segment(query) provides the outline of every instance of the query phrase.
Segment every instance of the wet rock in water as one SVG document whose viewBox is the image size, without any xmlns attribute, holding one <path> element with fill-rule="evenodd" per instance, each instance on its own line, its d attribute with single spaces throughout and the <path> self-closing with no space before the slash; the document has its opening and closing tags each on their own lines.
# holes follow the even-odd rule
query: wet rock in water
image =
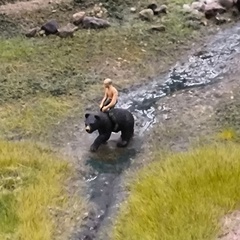
<svg viewBox="0 0 240 240">
<path fill-rule="evenodd" d="M 58 32 L 57 35 L 62 38 L 73 37 L 74 33 L 74 32 L 79 28 L 74 25 L 70 23 L 67 24 L 67 25 L 59 29 L 58 28 Z"/>
<path fill-rule="evenodd" d="M 217 2 L 210 2 L 206 4 L 205 5 L 204 9 L 205 17 L 209 19 L 210 18 L 216 16 L 217 14 L 221 14 L 226 12 L 226 9 L 223 7 Z"/>
<path fill-rule="evenodd" d="M 43 25 L 42 24 L 41 30 L 44 30 L 46 35 L 55 34 L 58 32 L 58 22 L 57 24 L 56 20 L 51 20 L 49 21 Z"/>
<path fill-rule="evenodd" d="M 145 9 L 139 12 L 139 17 L 143 20 L 152 21 L 154 16 L 154 13 L 152 9 Z"/>
<path fill-rule="evenodd" d="M 94 17 L 84 17 L 82 21 L 82 24 L 83 28 L 90 29 L 90 28 L 95 29 L 103 28 L 107 28 L 111 26 L 109 22 L 106 20 Z"/>
<path fill-rule="evenodd" d="M 166 31 L 166 27 L 163 25 L 154 25 L 150 27 L 149 30 L 151 32 L 155 31 L 158 32 L 162 32 Z"/>
<path fill-rule="evenodd" d="M 78 25 L 81 23 L 86 14 L 84 11 L 80 11 L 80 12 L 73 14 L 72 19 L 73 24 Z"/>
<path fill-rule="evenodd" d="M 31 29 L 24 35 L 29 38 L 35 37 L 40 30 L 40 27 L 36 27 Z"/>
<path fill-rule="evenodd" d="M 162 13 L 167 14 L 167 6 L 165 5 L 161 5 L 161 6 L 155 9 L 154 12 L 155 15 L 158 15 Z"/>
</svg>

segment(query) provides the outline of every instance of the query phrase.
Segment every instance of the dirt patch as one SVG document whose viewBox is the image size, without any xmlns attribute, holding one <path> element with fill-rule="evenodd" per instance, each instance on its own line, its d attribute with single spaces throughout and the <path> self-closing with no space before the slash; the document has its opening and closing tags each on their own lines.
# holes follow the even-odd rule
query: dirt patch
<svg viewBox="0 0 240 240">
<path fill-rule="evenodd" d="M 223 230 L 221 234 L 217 239 L 220 240 L 239 240 L 240 238 L 240 211 L 236 211 L 234 212 L 229 214 L 224 217 L 221 222 L 222 222 L 222 226 Z"/>
<path fill-rule="evenodd" d="M 4 5 L 0 5 L 0 13 L 10 15 L 15 15 L 22 14 L 22 13 L 35 11 L 41 9 L 43 9 L 47 7 L 51 8 L 53 4 L 59 4 L 63 2 L 70 2 L 70 0 L 33 0 L 29 1 L 21 1 L 13 2 L 9 3 L 9 2 Z"/>
</svg>

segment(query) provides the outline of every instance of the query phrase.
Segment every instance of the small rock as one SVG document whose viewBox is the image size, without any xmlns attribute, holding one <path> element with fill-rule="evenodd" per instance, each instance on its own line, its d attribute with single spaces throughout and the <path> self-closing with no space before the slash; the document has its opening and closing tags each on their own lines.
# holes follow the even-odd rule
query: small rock
<svg viewBox="0 0 240 240">
<path fill-rule="evenodd" d="M 72 19 L 73 24 L 78 25 L 81 23 L 86 14 L 84 11 L 80 11 L 80 12 L 73 14 Z"/>
<path fill-rule="evenodd" d="M 106 28 L 111 26 L 109 22 L 106 20 L 94 17 L 84 17 L 82 21 L 82 24 L 83 28 L 87 28 L 88 29 L 92 28 L 93 29 Z"/>
<path fill-rule="evenodd" d="M 167 6 L 165 5 L 160 6 L 159 8 L 157 8 L 153 11 L 155 15 L 159 15 L 161 13 L 167 14 Z"/>
<path fill-rule="evenodd" d="M 166 27 L 163 25 L 153 25 L 155 26 L 151 26 L 149 30 L 151 31 L 155 31 L 162 32 L 166 31 Z"/>
<path fill-rule="evenodd" d="M 153 20 L 154 13 L 152 9 L 145 9 L 139 12 L 139 17 L 144 20 L 151 21 Z"/>
<path fill-rule="evenodd" d="M 239 10 L 235 8 L 233 8 L 232 11 L 232 15 L 233 17 L 237 17 L 239 14 Z"/>
<path fill-rule="evenodd" d="M 93 9 L 94 14 L 96 14 L 100 12 L 101 11 L 101 7 L 100 7 L 96 5 L 95 5 Z"/>
<path fill-rule="evenodd" d="M 135 7 L 131 7 L 130 10 L 130 12 L 135 13 L 136 12 L 136 8 Z"/>
<path fill-rule="evenodd" d="M 56 13 L 58 11 L 56 10 L 52 10 L 52 13 Z"/>
<path fill-rule="evenodd" d="M 103 11 L 102 10 L 96 14 L 96 17 L 101 18 L 103 17 Z"/>
<path fill-rule="evenodd" d="M 227 9 L 229 9 L 233 7 L 234 3 L 234 1 L 232 0 L 218 0 L 219 4 L 223 7 Z"/>
<path fill-rule="evenodd" d="M 156 3 L 152 3 L 148 5 L 147 8 L 148 9 L 150 9 L 154 12 L 158 7 Z"/>
<path fill-rule="evenodd" d="M 227 11 L 226 10 L 226 9 L 219 4 L 220 3 L 214 2 L 210 2 L 206 4 L 204 8 L 205 16 L 208 19 L 217 15 L 217 14 L 221 14 Z"/>
<path fill-rule="evenodd" d="M 39 32 L 39 36 L 45 36 L 45 30 L 40 30 Z"/>
<path fill-rule="evenodd" d="M 191 9 L 197 10 L 200 11 L 204 11 L 204 6 L 206 5 L 202 2 L 193 2 L 191 5 Z"/>
<path fill-rule="evenodd" d="M 188 15 L 187 20 L 199 21 L 204 18 L 205 14 L 204 16 L 204 13 L 202 13 L 196 10 L 193 10 L 189 16 Z"/>
<path fill-rule="evenodd" d="M 202 19 L 200 23 L 200 25 L 207 26 L 207 20 L 206 19 Z"/>
<path fill-rule="evenodd" d="M 58 28 L 58 32 L 57 35 L 62 38 L 73 37 L 74 32 L 79 28 L 74 25 L 70 23 L 67 24 L 67 25 L 59 29 Z"/>
<path fill-rule="evenodd" d="M 200 28 L 200 23 L 196 21 L 194 21 L 190 20 L 186 22 L 186 26 L 195 30 L 199 30 Z"/>
<path fill-rule="evenodd" d="M 191 6 L 188 4 L 184 4 L 183 7 L 184 12 L 189 13 L 193 12 L 192 11 Z"/>
<path fill-rule="evenodd" d="M 171 118 L 166 114 L 163 115 L 164 120 L 169 120 Z"/>
<path fill-rule="evenodd" d="M 216 16 L 215 19 L 216 24 L 219 25 L 226 23 L 227 23 L 227 19 L 225 19 L 225 18 L 220 16 Z"/>
<path fill-rule="evenodd" d="M 40 28 L 39 27 L 35 27 L 35 28 L 29 30 L 25 35 L 25 36 L 29 38 L 33 37 L 37 36 L 36 35 L 40 30 Z"/>
<path fill-rule="evenodd" d="M 46 35 L 55 34 L 58 32 L 58 22 L 57 24 L 56 20 L 51 20 L 49 21 L 43 25 L 42 24 L 41 30 L 44 30 Z"/>
</svg>

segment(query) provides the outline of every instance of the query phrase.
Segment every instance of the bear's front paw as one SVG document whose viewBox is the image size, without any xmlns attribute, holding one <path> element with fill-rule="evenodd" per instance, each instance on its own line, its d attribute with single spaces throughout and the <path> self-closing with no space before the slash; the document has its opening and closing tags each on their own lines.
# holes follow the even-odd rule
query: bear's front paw
<svg viewBox="0 0 240 240">
<path fill-rule="evenodd" d="M 95 145 L 91 145 L 90 150 L 92 152 L 96 152 L 97 151 L 97 147 Z"/>
<path fill-rule="evenodd" d="M 128 143 L 129 142 L 125 141 L 119 140 L 117 144 L 117 147 L 126 147 Z"/>
</svg>

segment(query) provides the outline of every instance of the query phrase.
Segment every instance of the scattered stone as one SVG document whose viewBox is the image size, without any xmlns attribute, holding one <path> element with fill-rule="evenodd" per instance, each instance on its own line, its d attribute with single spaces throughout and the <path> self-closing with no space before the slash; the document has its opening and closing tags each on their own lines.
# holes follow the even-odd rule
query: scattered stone
<svg viewBox="0 0 240 240">
<path fill-rule="evenodd" d="M 72 37 L 74 36 L 74 32 L 79 28 L 74 25 L 70 23 L 67 24 L 67 25 L 59 29 L 58 28 L 58 32 L 57 35 L 62 38 Z"/>
<path fill-rule="evenodd" d="M 193 2 L 191 5 L 191 9 L 200 11 L 204 11 L 205 7 L 205 6 L 204 2 Z"/>
<path fill-rule="evenodd" d="M 36 27 L 31 29 L 24 35 L 29 38 L 35 37 L 40 30 L 40 28 L 38 27 Z"/>
<path fill-rule="evenodd" d="M 189 28 L 191 28 L 195 30 L 199 30 L 201 27 L 200 26 L 200 22 L 195 21 L 191 20 L 190 20 L 186 22 L 186 26 Z"/>
<path fill-rule="evenodd" d="M 236 4 L 234 4 L 240 13 L 240 0 L 235 0 L 234 3 Z"/>
<path fill-rule="evenodd" d="M 100 7 L 96 5 L 93 7 L 93 11 L 95 15 L 101 11 L 101 7 Z"/>
<path fill-rule="evenodd" d="M 169 120 L 171 118 L 166 114 L 163 115 L 164 120 Z"/>
<path fill-rule="evenodd" d="M 58 11 L 56 10 L 52 10 L 52 13 L 56 13 Z"/>
<path fill-rule="evenodd" d="M 49 21 L 43 25 L 42 24 L 41 30 L 44 30 L 46 35 L 55 34 L 58 32 L 58 24 L 55 20 L 51 20 Z"/>
<path fill-rule="evenodd" d="M 103 16 L 103 11 L 102 10 L 96 14 L 97 19 L 98 18 L 102 18 Z"/>
<path fill-rule="evenodd" d="M 227 23 L 227 19 L 223 17 L 219 16 L 216 16 L 215 19 L 216 24 L 219 25 L 226 23 Z"/>
<path fill-rule="evenodd" d="M 157 8 L 153 11 L 155 15 L 159 15 L 161 13 L 167 14 L 167 6 L 165 5 L 161 5 L 161 6 Z"/>
<path fill-rule="evenodd" d="M 80 12 L 73 14 L 72 19 L 73 24 L 78 25 L 81 23 L 86 14 L 84 11 L 80 11 Z"/>
<path fill-rule="evenodd" d="M 131 7 L 130 10 L 131 13 L 135 13 L 136 12 L 136 8 L 135 7 Z"/>
<path fill-rule="evenodd" d="M 223 7 L 217 2 L 210 2 L 206 4 L 204 8 L 205 16 L 208 19 L 217 15 L 217 14 L 221 14 L 227 11 L 226 10 L 224 7 Z"/>
<path fill-rule="evenodd" d="M 201 25 L 205 26 L 209 25 L 208 24 L 206 19 L 202 19 L 200 23 Z"/>
<path fill-rule="evenodd" d="M 40 35 L 38 36 L 45 36 L 46 34 L 45 35 L 45 30 L 40 30 L 38 34 Z"/>
<path fill-rule="evenodd" d="M 156 3 L 151 3 L 153 4 L 149 4 L 147 7 L 147 9 L 150 9 L 154 12 L 158 7 Z"/>
<path fill-rule="evenodd" d="M 153 19 L 154 13 L 152 9 L 145 9 L 139 12 L 139 17 L 143 20 L 152 21 Z"/>
<path fill-rule="evenodd" d="M 200 12 L 197 10 L 193 10 L 189 16 L 188 15 L 187 20 L 199 21 L 202 20 L 205 16 L 205 14 L 201 12 Z"/>
<path fill-rule="evenodd" d="M 83 28 L 89 29 L 91 28 L 93 29 L 106 28 L 111 26 L 109 22 L 106 20 L 94 17 L 84 17 L 82 21 L 82 24 Z"/>
<path fill-rule="evenodd" d="M 186 13 L 191 13 L 192 11 L 191 6 L 188 4 L 184 4 L 183 7 L 183 11 Z"/>
<path fill-rule="evenodd" d="M 233 7 L 234 5 L 234 1 L 232 0 L 218 0 L 219 4 L 223 7 L 227 9 L 229 9 Z"/>
<path fill-rule="evenodd" d="M 166 27 L 163 25 L 155 25 L 150 27 L 149 31 L 153 31 L 162 32 L 166 31 Z"/>
</svg>

